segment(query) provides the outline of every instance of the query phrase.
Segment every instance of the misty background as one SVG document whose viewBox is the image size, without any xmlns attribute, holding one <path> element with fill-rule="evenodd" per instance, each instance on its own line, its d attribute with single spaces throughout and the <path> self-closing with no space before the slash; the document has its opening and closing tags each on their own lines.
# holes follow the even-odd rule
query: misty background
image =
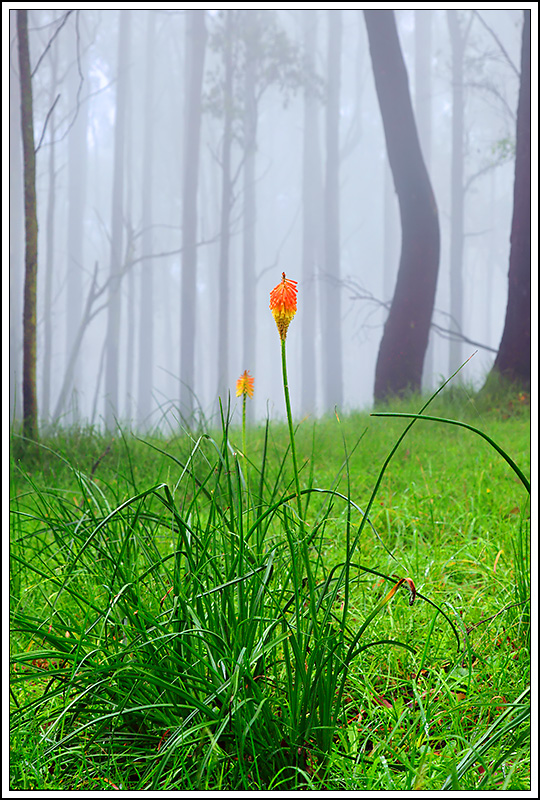
<svg viewBox="0 0 540 800">
<path fill-rule="evenodd" d="M 191 11 L 41 10 L 27 12 L 33 89 L 38 226 L 37 385 L 39 416 L 43 422 L 113 424 L 116 419 L 142 429 L 218 413 L 218 396 L 235 403 L 235 380 L 247 369 L 255 379 L 255 395 L 248 403 L 253 419 L 284 415 L 279 339 L 269 307 L 269 293 L 284 273 L 298 284 L 298 312 L 289 329 L 287 343 L 291 399 L 296 416 L 362 408 L 372 404 L 377 355 L 401 253 L 399 211 L 387 155 L 364 18 L 360 10 L 281 10 L 207 11 L 196 21 Z M 462 373 L 462 380 L 480 386 L 494 361 L 505 319 L 513 196 L 516 117 L 523 11 L 397 10 L 395 14 L 422 150 L 437 202 L 440 228 L 440 265 L 430 341 L 424 365 L 423 387 L 435 387 L 475 351 L 479 352 Z M 10 13 L 10 418 L 21 417 L 22 327 L 24 268 L 24 213 L 19 80 L 15 21 Z M 339 191 L 332 224 L 338 243 L 330 266 L 325 255 L 325 192 L 334 180 Z M 325 331 L 337 329 L 342 375 L 329 377 L 324 356 Z M 452 171 L 458 163 L 464 229 L 456 231 L 452 202 Z M 457 307 L 450 304 L 452 235 L 459 254 L 452 267 L 461 288 Z M 194 165 L 188 153 L 196 140 L 199 146 L 196 204 L 188 201 Z M 339 318 L 328 319 L 327 296 L 338 296 Z M 202 68 L 200 97 L 196 98 L 196 67 Z M 468 342 L 448 337 L 457 325 Z M 337 130 L 337 161 L 330 146 Z M 193 112 L 200 100 L 200 124 Z"/>
</svg>

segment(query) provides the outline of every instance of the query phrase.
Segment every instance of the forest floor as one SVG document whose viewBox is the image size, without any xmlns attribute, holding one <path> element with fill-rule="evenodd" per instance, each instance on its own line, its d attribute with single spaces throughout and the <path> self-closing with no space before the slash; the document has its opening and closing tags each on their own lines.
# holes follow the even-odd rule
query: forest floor
<svg viewBox="0 0 540 800">
<path fill-rule="evenodd" d="M 273 422 L 248 428 L 244 455 L 239 424 L 169 436 L 136 436 L 125 430 L 112 436 L 92 430 L 57 431 L 29 449 L 14 434 L 11 465 L 10 656 L 11 697 L 10 790 L 323 790 L 338 791 L 463 790 L 530 790 L 530 497 L 521 476 L 530 476 L 530 411 L 528 395 L 511 392 L 493 402 L 459 388 L 436 398 L 425 414 L 462 421 L 485 433 L 502 451 L 470 429 L 433 421 L 417 421 L 387 461 L 409 420 L 358 413 L 299 422 L 296 438 L 302 495 L 298 505 L 292 480 L 287 425 Z M 386 410 L 418 413 L 423 400 L 413 397 Z"/>
</svg>

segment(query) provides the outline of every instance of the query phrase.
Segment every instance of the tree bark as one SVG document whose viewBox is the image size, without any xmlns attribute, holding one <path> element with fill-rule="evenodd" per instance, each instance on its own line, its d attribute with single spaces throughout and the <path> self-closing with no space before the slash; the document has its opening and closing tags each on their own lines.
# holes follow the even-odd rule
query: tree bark
<svg viewBox="0 0 540 800">
<path fill-rule="evenodd" d="M 36 439 L 38 435 L 38 413 L 36 383 L 36 369 L 37 347 L 36 324 L 37 284 L 37 254 L 38 232 L 36 193 L 36 171 L 33 120 L 33 102 L 28 35 L 28 19 L 26 10 L 17 10 L 17 18 L 21 103 L 21 119 L 23 150 L 25 226 L 25 273 L 23 319 L 23 435 L 30 439 Z"/>
<path fill-rule="evenodd" d="M 499 349 L 490 375 L 502 376 L 528 391 L 531 383 L 531 14 L 530 10 L 525 10 L 522 36 L 521 73 L 516 126 L 516 150 L 513 210 L 508 280 L 508 296 L 505 323 Z"/>
<path fill-rule="evenodd" d="M 326 411 L 342 406 L 343 394 L 341 324 L 340 247 L 339 168 L 339 138 L 341 63 L 342 19 L 341 10 L 329 10 L 328 15 L 328 89 L 326 123 L 326 163 L 324 197 L 325 273 L 326 283 L 324 291 L 326 297 L 323 338 L 323 353 L 324 375 L 323 381 L 324 405 Z"/>
<path fill-rule="evenodd" d="M 422 372 L 433 308 L 439 265 L 439 229 L 437 208 L 431 185 L 422 155 L 413 113 L 406 70 L 401 50 L 393 12 L 384 10 L 364 10 L 376 88 L 383 122 L 388 155 L 399 203 L 402 234 L 402 243 L 399 267 L 395 291 L 380 345 L 375 374 L 375 401 L 382 401 L 391 396 L 421 389 Z"/>
<path fill-rule="evenodd" d="M 185 84 L 186 102 L 184 120 L 184 167 L 182 220 L 183 242 L 181 287 L 181 325 L 180 336 L 181 344 L 180 367 L 180 406 L 182 415 L 189 419 L 192 415 L 194 408 L 195 368 L 196 301 L 197 251 L 197 200 L 198 196 L 202 87 L 206 42 L 205 10 L 190 10 L 187 12 L 186 45 L 187 52 Z"/>
</svg>

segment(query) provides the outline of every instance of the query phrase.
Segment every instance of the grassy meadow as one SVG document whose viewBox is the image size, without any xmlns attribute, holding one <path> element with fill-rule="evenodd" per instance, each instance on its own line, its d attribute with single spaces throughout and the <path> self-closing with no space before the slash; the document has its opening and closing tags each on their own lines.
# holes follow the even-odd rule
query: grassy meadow
<svg viewBox="0 0 540 800">
<path fill-rule="evenodd" d="M 12 435 L 10 558 L 10 789 L 15 790 L 282 790 L 381 791 L 458 789 L 463 791 L 530 790 L 530 500 L 526 486 L 505 455 L 530 477 L 530 411 L 528 396 L 510 391 L 489 399 L 459 387 L 438 395 L 424 413 L 460 421 L 484 432 L 502 451 L 470 429 L 435 421 L 417 420 L 399 443 L 411 419 L 357 414 L 294 421 L 300 497 L 296 495 L 287 423 L 268 422 L 243 431 L 238 410 L 200 429 L 159 435 L 112 434 L 82 429 L 52 432 L 33 447 Z M 380 411 L 419 413 L 427 398 L 408 398 Z"/>
</svg>

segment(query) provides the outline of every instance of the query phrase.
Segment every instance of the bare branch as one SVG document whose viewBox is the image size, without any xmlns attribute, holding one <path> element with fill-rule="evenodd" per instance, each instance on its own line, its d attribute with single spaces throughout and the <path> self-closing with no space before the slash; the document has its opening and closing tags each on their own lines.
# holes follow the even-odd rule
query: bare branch
<svg viewBox="0 0 540 800">
<path fill-rule="evenodd" d="M 457 324 L 450 314 L 434 308 L 434 312 L 446 317 L 452 322 L 453 329 L 443 327 L 431 320 L 430 328 L 444 338 L 455 341 L 460 341 L 490 352 L 497 353 L 497 349 L 485 344 L 477 342 L 462 333 Z M 353 300 L 366 300 L 371 303 L 389 310 L 391 303 L 390 301 L 382 301 L 367 290 L 351 279 L 339 281 L 342 286 L 351 290 L 355 293 L 349 297 Z"/>
<path fill-rule="evenodd" d="M 505 48 L 495 32 L 493 30 L 486 22 L 481 15 L 478 10 L 473 10 L 473 15 L 475 15 L 481 23 L 488 31 L 496 42 L 507 61 L 510 66 L 518 78 L 520 78 L 520 73 L 519 71 L 508 54 Z"/>
<path fill-rule="evenodd" d="M 57 103 L 61 96 L 62 95 L 58 94 L 55 99 L 47 114 L 43 127 L 40 139 L 36 148 L 35 149 L 35 154 L 37 154 L 40 148 L 44 138 L 48 122 L 52 114 Z"/>
<path fill-rule="evenodd" d="M 33 78 L 43 59 L 49 50 L 53 43 L 56 38 L 66 23 L 68 18 L 73 12 L 73 10 L 69 10 L 65 14 L 57 28 L 49 40 L 44 50 L 31 73 L 31 77 Z"/>
</svg>

